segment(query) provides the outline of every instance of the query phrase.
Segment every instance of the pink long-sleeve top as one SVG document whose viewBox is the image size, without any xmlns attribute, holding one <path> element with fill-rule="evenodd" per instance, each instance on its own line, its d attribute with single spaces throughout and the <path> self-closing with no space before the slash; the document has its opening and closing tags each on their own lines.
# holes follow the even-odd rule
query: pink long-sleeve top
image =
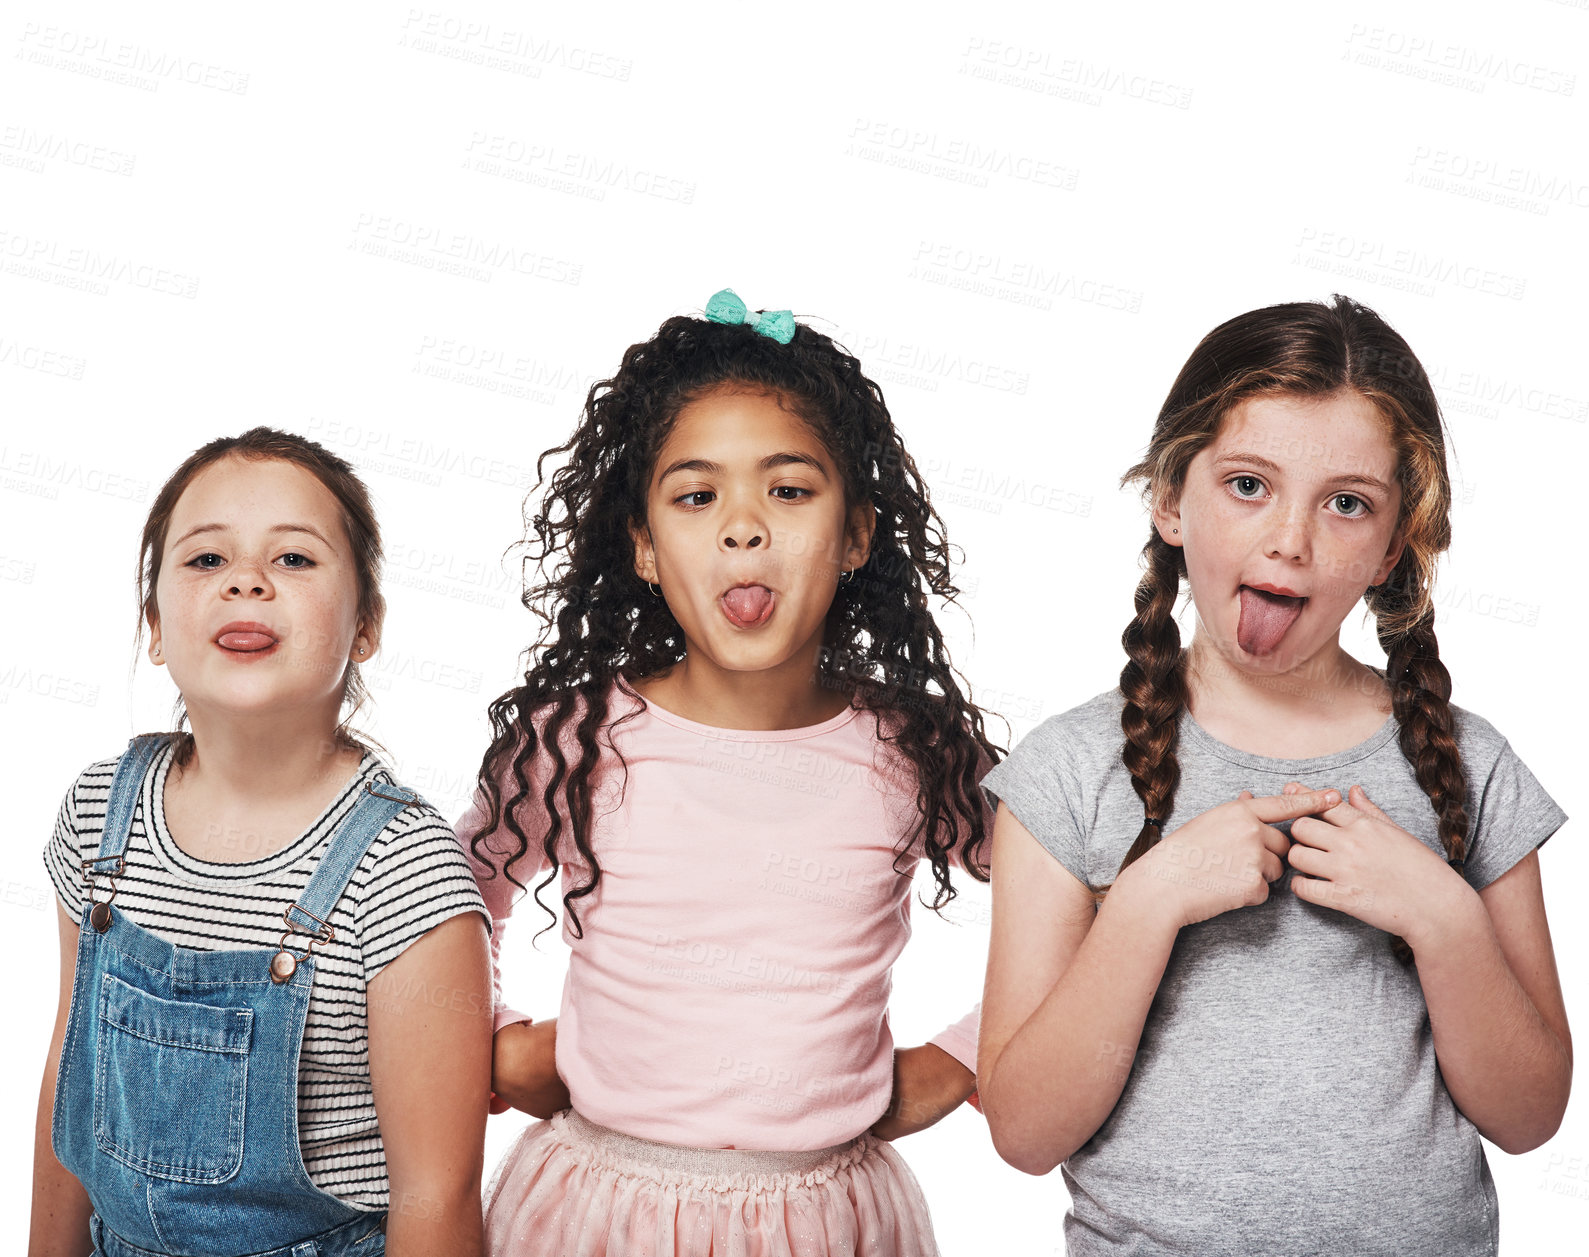
<svg viewBox="0 0 1589 1257">
<path fill-rule="evenodd" d="M 895 850 L 917 815 L 908 761 L 877 737 L 877 717 L 854 707 L 816 726 L 774 731 L 727 730 L 685 719 L 612 686 L 605 735 L 627 763 L 627 777 L 605 745 L 593 779 L 594 850 L 603 872 L 596 892 L 576 902 L 584 937 L 575 937 L 564 912 L 562 935 L 572 952 L 560 1009 L 555 1060 L 577 1111 L 592 1120 L 638 1137 L 696 1147 L 809 1150 L 841 1143 L 868 1129 L 885 1111 L 892 1091 L 891 968 L 910 935 L 911 875 L 922 854 L 921 839 L 895 868 Z M 490 814 L 479 798 L 457 825 L 493 919 L 492 958 L 498 963 L 507 921 L 521 892 L 497 870 L 517 844 L 505 825 L 482 837 L 485 861 L 469 845 Z M 532 790 L 514 813 L 532 848 L 512 872 L 532 887 L 548 867 L 540 846 L 547 825 L 541 791 L 551 771 L 545 763 L 529 765 Z M 930 1041 L 975 1072 L 979 1005 Z M 570 840 L 560 852 L 565 890 L 586 877 Z M 503 1002 L 498 980 L 497 1026 L 528 1018 Z M 569 763 L 578 761 L 570 719 L 560 740 Z M 989 834 L 993 813 L 979 791 Z"/>
</svg>

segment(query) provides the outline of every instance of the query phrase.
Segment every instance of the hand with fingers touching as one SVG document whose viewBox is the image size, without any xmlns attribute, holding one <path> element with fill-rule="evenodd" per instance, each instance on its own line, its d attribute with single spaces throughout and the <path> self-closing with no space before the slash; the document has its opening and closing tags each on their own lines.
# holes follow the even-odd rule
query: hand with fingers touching
<svg viewBox="0 0 1589 1257">
<path fill-rule="evenodd" d="M 539 1022 L 526 1020 L 506 1024 L 495 1033 L 493 1051 L 491 1114 L 497 1114 L 515 1108 L 539 1118 L 548 1118 L 554 1113 L 570 1106 L 569 1093 L 556 1068 L 556 1017 Z"/>
<path fill-rule="evenodd" d="M 1450 915 L 1449 906 L 1470 889 L 1462 876 L 1443 857 L 1393 821 L 1368 796 L 1361 785 L 1353 785 L 1343 801 L 1318 815 L 1301 817 L 1292 824 L 1289 864 L 1300 875 L 1291 879 L 1291 889 L 1299 898 L 1345 913 L 1389 933 L 1401 936 L 1415 952 L 1428 931 Z"/>
<path fill-rule="evenodd" d="M 975 1094 L 976 1075 L 960 1062 L 936 1045 L 930 1043 L 917 1047 L 896 1050 L 894 1061 L 894 1084 L 888 1107 L 871 1129 L 871 1133 L 885 1140 L 893 1140 L 928 1128 Z"/>
<path fill-rule="evenodd" d="M 1274 826 L 1279 822 L 1312 816 L 1340 804 L 1340 794 L 1332 790 L 1255 798 L 1250 791 L 1242 791 L 1238 798 L 1205 811 L 1166 835 L 1121 874 L 1120 880 L 1135 881 L 1145 894 L 1173 914 L 1176 926 L 1190 925 L 1240 907 L 1256 905 L 1267 900 L 1270 884 L 1282 876 L 1289 839 Z"/>
</svg>

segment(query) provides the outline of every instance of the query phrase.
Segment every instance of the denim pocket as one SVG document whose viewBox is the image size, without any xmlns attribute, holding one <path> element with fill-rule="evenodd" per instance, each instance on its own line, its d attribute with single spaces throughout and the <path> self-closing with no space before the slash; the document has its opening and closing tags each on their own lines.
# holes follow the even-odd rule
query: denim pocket
<svg viewBox="0 0 1589 1257">
<path fill-rule="evenodd" d="M 98 1048 L 94 1073 L 95 1137 L 98 1148 L 131 1168 L 156 1177 L 190 1183 L 220 1183 L 234 1176 L 241 1167 L 247 1066 L 253 1010 L 162 999 L 106 973 L 102 980 L 98 1013 Z"/>
</svg>

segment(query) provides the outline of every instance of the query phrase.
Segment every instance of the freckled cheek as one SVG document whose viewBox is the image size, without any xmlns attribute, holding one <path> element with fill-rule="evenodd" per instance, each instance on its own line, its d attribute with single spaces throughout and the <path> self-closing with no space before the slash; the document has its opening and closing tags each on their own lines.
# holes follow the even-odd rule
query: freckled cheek
<svg viewBox="0 0 1589 1257">
<path fill-rule="evenodd" d="M 1364 529 L 1356 534 L 1341 535 L 1332 531 L 1323 544 L 1315 548 L 1315 560 L 1318 570 L 1318 584 L 1315 595 L 1318 600 L 1349 606 L 1361 596 L 1365 588 L 1376 578 L 1388 538 L 1369 537 Z"/>
<path fill-rule="evenodd" d="M 203 610 L 195 596 L 195 592 L 186 582 L 162 580 L 157 587 L 156 600 L 162 643 L 162 653 L 169 656 L 174 648 L 178 650 L 189 644 L 200 645 L 207 641 L 206 624 Z"/>
<path fill-rule="evenodd" d="M 291 630 L 296 644 L 306 649 L 335 655 L 344 653 L 350 649 L 357 627 L 356 602 L 332 596 L 310 598 L 303 601 L 295 613 L 291 613 Z"/>
<path fill-rule="evenodd" d="M 1227 615 L 1234 615 L 1232 608 L 1235 604 L 1227 599 L 1226 594 L 1234 595 L 1234 573 L 1218 570 L 1188 555 L 1187 577 L 1191 592 L 1191 599 L 1199 618 L 1217 622 Z"/>
</svg>

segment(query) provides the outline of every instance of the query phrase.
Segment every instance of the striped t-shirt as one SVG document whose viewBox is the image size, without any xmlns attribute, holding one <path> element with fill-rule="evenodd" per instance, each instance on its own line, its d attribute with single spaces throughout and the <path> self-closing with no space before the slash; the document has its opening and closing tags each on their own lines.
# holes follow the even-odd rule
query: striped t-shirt
<svg viewBox="0 0 1589 1257">
<path fill-rule="evenodd" d="M 427 804 L 411 804 L 396 815 L 369 847 L 329 917 L 336 939 L 314 945 L 316 966 L 299 1061 L 298 1110 L 301 1152 L 313 1184 L 352 1207 L 372 1211 L 388 1208 L 388 1177 L 370 1079 L 365 990 L 370 980 L 423 934 L 449 918 L 475 910 L 488 917 L 465 857 L 449 825 Z M 203 951 L 255 948 L 276 950 L 283 931 L 282 911 L 302 894 L 336 826 L 352 811 L 367 781 L 394 782 L 387 768 L 370 752 L 330 806 L 301 836 L 276 853 L 236 863 L 201 862 L 180 849 L 166 826 L 162 798 L 174 747 L 164 748 L 147 771 L 130 827 L 125 872 L 116 879 L 115 906 L 127 919 L 172 944 Z M 67 916 L 80 922 L 85 890 L 80 861 L 98 853 L 116 758 L 89 766 L 69 790 L 43 857 Z M 106 897 L 102 878 L 96 898 Z"/>
</svg>

